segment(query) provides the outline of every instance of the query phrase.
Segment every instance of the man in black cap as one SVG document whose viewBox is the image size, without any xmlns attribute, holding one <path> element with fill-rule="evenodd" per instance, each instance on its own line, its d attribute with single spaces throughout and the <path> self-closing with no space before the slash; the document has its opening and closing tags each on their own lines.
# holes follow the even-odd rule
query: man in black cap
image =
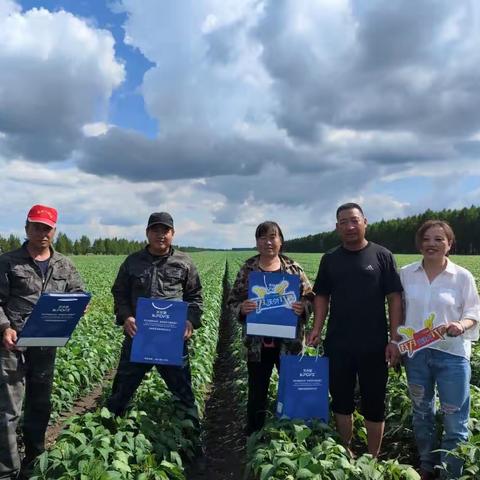
<svg viewBox="0 0 480 480">
<path fill-rule="evenodd" d="M 183 300 L 188 303 L 187 321 L 184 336 L 184 362 L 182 366 L 154 365 L 169 389 L 191 413 L 192 418 L 198 428 L 198 416 L 191 384 L 191 378 L 186 341 L 191 337 L 194 328 L 200 327 L 202 308 L 202 290 L 198 273 L 192 261 L 188 255 L 171 247 L 174 234 L 173 220 L 169 212 L 151 213 L 148 222 L 146 232 L 148 244 L 144 249 L 128 256 L 120 268 L 112 290 L 116 323 L 123 326 L 125 334 L 119 365 L 113 383 L 111 395 L 107 402 L 108 409 L 116 415 L 122 415 L 144 376 L 152 368 L 152 364 L 130 362 L 131 342 L 137 331 L 135 318 L 136 306 L 139 297 Z"/>
</svg>

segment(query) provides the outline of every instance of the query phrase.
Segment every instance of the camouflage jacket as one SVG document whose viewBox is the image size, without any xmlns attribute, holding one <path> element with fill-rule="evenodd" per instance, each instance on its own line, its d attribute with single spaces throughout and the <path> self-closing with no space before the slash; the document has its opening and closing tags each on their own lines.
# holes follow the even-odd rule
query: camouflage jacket
<svg viewBox="0 0 480 480">
<path fill-rule="evenodd" d="M 172 248 L 169 254 L 161 257 L 152 256 L 146 248 L 128 256 L 120 268 L 112 289 L 117 324 L 122 325 L 129 316 L 135 317 L 136 305 L 139 297 L 183 300 L 188 303 L 188 314 L 187 318 L 196 329 L 200 326 L 202 310 L 202 289 L 199 276 L 195 266 L 188 255 Z"/>
<path fill-rule="evenodd" d="M 32 311 L 41 294 L 45 292 L 50 293 L 80 292 L 84 291 L 84 285 L 76 269 L 69 259 L 61 254 L 52 250 L 47 273 L 44 278 L 39 267 L 31 257 L 26 247 L 27 243 L 24 243 L 21 248 L 4 254 L 0 256 L 0 334 L 8 327 L 15 329 L 18 333 L 22 330 L 26 320 Z"/>
<path fill-rule="evenodd" d="M 262 342 L 263 337 L 259 336 L 250 336 L 245 335 L 245 316 L 241 314 L 240 309 L 241 303 L 248 298 L 248 276 L 250 272 L 256 271 L 260 271 L 259 264 L 260 256 L 257 255 L 248 259 L 240 269 L 227 301 L 231 314 L 242 323 L 244 331 L 244 341 L 247 351 L 247 357 L 248 361 L 258 362 L 261 361 Z M 281 353 L 297 354 L 302 350 L 305 328 L 305 326 L 312 311 L 312 304 L 314 296 L 311 285 L 301 266 L 287 256 L 279 255 L 281 264 L 281 271 L 300 276 L 300 296 L 305 305 L 305 311 L 299 320 L 296 339 L 277 339 L 280 346 Z"/>
</svg>

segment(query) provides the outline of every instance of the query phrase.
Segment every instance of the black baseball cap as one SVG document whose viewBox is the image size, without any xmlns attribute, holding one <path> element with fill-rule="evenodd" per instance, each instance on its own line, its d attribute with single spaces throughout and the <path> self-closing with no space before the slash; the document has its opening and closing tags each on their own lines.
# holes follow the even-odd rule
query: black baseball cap
<svg viewBox="0 0 480 480">
<path fill-rule="evenodd" d="M 173 219 L 171 215 L 169 213 L 165 212 L 156 212 L 151 214 L 148 220 L 147 229 L 154 225 L 158 224 L 162 224 L 168 227 L 173 229 L 174 228 Z"/>
</svg>

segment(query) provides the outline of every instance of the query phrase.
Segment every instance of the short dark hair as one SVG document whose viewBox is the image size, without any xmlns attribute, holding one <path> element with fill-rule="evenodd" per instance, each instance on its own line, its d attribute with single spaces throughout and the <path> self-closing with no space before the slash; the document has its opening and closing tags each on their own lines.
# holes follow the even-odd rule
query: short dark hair
<svg viewBox="0 0 480 480">
<path fill-rule="evenodd" d="M 284 238 L 283 233 L 280 227 L 277 222 L 271 221 L 265 221 L 258 225 L 255 232 L 255 239 L 258 240 L 259 238 L 273 230 L 276 230 L 278 234 L 281 239 L 283 246 L 284 240 Z"/>
<path fill-rule="evenodd" d="M 349 203 L 345 203 L 339 206 L 336 211 L 336 218 L 338 218 L 340 212 L 346 210 L 354 209 L 358 209 L 362 215 L 363 217 L 364 215 L 364 213 L 361 207 L 361 206 L 356 203 L 352 202 L 347 202 Z"/>
<path fill-rule="evenodd" d="M 446 221 L 438 220 L 427 220 L 419 227 L 415 235 L 415 243 L 418 250 L 420 250 L 424 235 L 427 230 L 433 227 L 441 227 L 444 231 L 448 241 L 453 248 L 455 241 L 455 236 L 453 230 L 450 225 Z"/>
</svg>

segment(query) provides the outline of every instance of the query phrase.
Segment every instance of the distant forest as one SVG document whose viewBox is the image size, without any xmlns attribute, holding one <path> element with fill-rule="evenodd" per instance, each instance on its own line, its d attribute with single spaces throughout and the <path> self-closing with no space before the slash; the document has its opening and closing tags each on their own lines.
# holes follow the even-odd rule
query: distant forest
<svg viewBox="0 0 480 480">
<path fill-rule="evenodd" d="M 83 236 L 79 239 L 71 240 L 66 234 L 59 232 L 54 239 L 54 248 L 61 253 L 66 254 L 84 255 L 89 254 L 115 255 L 120 254 L 127 254 L 132 253 L 142 248 L 147 244 L 143 241 L 137 241 L 115 238 L 100 238 L 96 239 L 92 242 L 87 236 Z M 3 253 L 20 247 L 23 241 L 11 234 L 8 238 L 0 237 L 0 248 Z"/>
<path fill-rule="evenodd" d="M 385 246 L 395 253 L 416 253 L 414 241 L 415 232 L 426 219 L 442 219 L 450 223 L 456 235 L 456 244 L 453 253 L 462 254 L 480 254 L 480 207 L 471 206 L 460 210 L 450 210 L 434 211 L 428 210 L 421 214 L 404 218 L 378 222 L 367 225 L 367 239 Z M 113 255 L 123 255 L 132 253 L 144 247 L 147 242 L 115 238 L 99 238 L 92 241 L 86 236 L 72 241 L 66 234 L 59 232 L 55 239 L 54 248 L 61 253 L 81 255 L 90 254 Z M 339 244 L 339 238 L 335 231 L 331 231 L 285 241 L 284 250 L 288 252 L 324 252 Z M 23 241 L 11 234 L 8 238 L 0 236 L 0 252 L 6 252 L 19 247 Z M 211 250 L 203 247 L 178 247 L 182 251 L 196 251 Z"/>
<path fill-rule="evenodd" d="M 132 253 L 141 249 L 146 245 L 146 241 L 139 241 L 116 238 L 99 238 L 92 241 L 86 236 L 82 236 L 80 239 L 72 240 L 65 234 L 60 232 L 55 238 L 54 243 L 54 247 L 58 252 L 69 255 L 84 255 L 88 254 L 101 255 L 124 255 Z M 0 252 L 5 252 L 13 250 L 20 247 L 22 242 L 18 237 L 11 235 L 6 238 L 0 236 Z M 183 251 L 202 251 L 207 249 L 194 247 L 176 247 Z"/>
<path fill-rule="evenodd" d="M 428 210 L 421 214 L 400 219 L 396 219 L 369 224 L 367 228 L 367 239 L 386 247 L 394 253 L 413 253 L 417 251 L 414 240 L 416 230 L 425 220 L 436 219 L 447 221 L 452 227 L 456 237 L 456 242 L 453 252 L 459 254 L 480 254 L 480 207 L 471 206 L 460 210 L 446 210 L 436 211 Z M 325 252 L 339 244 L 340 240 L 336 232 L 331 231 L 285 241 L 284 250 L 291 252 Z"/>
</svg>

